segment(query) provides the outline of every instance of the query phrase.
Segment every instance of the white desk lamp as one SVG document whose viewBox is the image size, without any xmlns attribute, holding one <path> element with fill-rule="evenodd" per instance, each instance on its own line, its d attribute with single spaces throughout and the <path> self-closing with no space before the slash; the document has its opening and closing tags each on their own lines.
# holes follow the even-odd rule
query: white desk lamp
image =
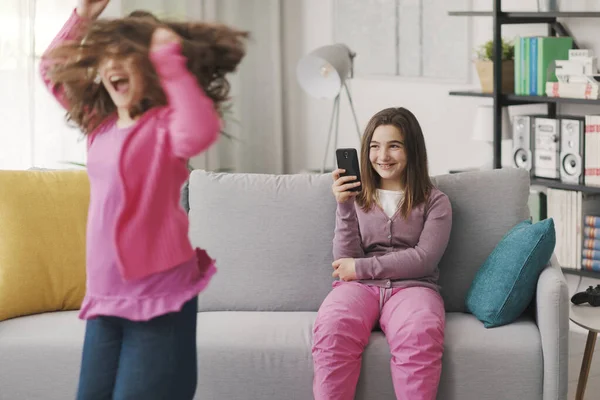
<svg viewBox="0 0 600 400">
<path fill-rule="evenodd" d="M 302 58 L 297 65 L 297 78 L 300 85 L 307 93 L 314 97 L 334 100 L 327 141 L 321 172 L 325 171 L 326 162 L 335 118 L 335 146 L 337 148 L 339 124 L 340 95 L 343 87 L 346 92 L 354 119 L 360 142 L 361 134 L 351 96 L 346 83 L 346 79 L 353 77 L 353 60 L 356 54 L 343 44 L 334 44 L 318 48 Z"/>
</svg>

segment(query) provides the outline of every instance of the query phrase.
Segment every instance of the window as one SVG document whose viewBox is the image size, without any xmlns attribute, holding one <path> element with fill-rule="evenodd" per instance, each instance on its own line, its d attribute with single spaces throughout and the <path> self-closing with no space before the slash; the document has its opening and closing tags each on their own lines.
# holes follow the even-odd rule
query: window
<svg viewBox="0 0 600 400">
<path fill-rule="evenodd" d="M 39 57 L 60 29 L 76 5 L 76 0 L 1 0 L 0 6 L 0 94 L 0 169 L 26 169 L 33 166 L 51 168 L 65 168 L 67 161 L 83 161 L 85 157 L 85 144 L 79 131 L 67 125 L 64 118 L 65 113 L 46 89 L 39 75 Z"/>
<path fill-rule="evenodd" d="M 354 66 L 356 76 L 393 76 L 426 78 L 464 82 L 469 81 L 470 33 L 470 26 L 465 20 L 448 16 L 449 9 L 468 9 L 472 0 L 454 0 L 450 2 L 446 0 L 334 0 L 334 41 L 344 43 L 357 53 Z"/>
</svg>

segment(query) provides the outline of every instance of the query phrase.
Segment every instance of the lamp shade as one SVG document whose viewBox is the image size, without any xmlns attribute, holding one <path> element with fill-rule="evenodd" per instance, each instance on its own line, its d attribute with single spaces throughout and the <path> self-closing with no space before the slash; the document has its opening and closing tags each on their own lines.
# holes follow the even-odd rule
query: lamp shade
<svg viewBox="0 0 600 400">
<path fill-rule="evenodd" d="M 492 105 L 480 105 L 477 107 L 473 129 L 472 139 L 479 141 L 493 142 L 494 116 L 494 110 Z M 502 139 L 510 139 L 512 136 L 511 123 L 507 108 L 503 107 L 501 112 L 502 124 Z"/>
<path fill-rule="evenodd" d="M 347 79 L 352 68 L 352 60 L 353 54 L 345 44 L 337 44 L 329 45 L 318 48 L 302 58 L 297 65 L 297 78 L 300 85 L 307 93 L 314 97 L 319 98 L 331 99 L 336 97 L 340 93 L 343 83 Z"/>
</svg>

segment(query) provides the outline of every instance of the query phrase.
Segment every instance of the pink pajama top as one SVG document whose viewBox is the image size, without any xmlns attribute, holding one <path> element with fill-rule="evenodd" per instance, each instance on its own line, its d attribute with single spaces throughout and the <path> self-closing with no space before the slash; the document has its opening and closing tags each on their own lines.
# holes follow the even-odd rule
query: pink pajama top
<svg viewBox="0 0 600 400">
<path fill-rule="evenodd" d="M 87 230 L 87 289 L 80 313 L 82 320 L 102 316 L 115 316 L 137 321 L 142 321 L 181 309 L 182 305 L 205 288 L 216 271 L 214 261 L 201 248 L 193 248 L 188 236 L 189 220 L 180 203 L 180 190 L 189 175 L 186 160 L 206 150 L 219 136 L 220 120 L 213 103 L 206 95 L 186 66 L 187 59 L 181 54 L 181 44 L 169 44 L 149 53 L 149 57 L 157 73 L 169 104 L 148 110 L 130 127 L 121 130 L 115 124 L 116 116 L 108 117 L 101 125 L 88 135 L 88 171 L 91 188 Z M 66 41 L 79 41 L 84 33 L 86 24 L 91 22 L 80 18 L 75 11 L 50 45 L 48 51 Z M 52 83 L 47 73 L 55 61 L 43 55 L 40 65 L 42 77 L 51 92 L 63 107 L 69 110 L 69 99 L 62 86 Z"/>
</svg>

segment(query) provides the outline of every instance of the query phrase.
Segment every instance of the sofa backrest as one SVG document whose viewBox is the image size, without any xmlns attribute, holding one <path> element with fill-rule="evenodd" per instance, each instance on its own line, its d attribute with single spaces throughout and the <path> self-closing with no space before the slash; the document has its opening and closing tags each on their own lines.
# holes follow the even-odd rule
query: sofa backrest
<svg viewBox="0 0 600 400">
<path fill-rule="evenodd" d="M 450 242 L 439 264 L 440 276 L 439 283 L 447 312 L 464 312 L 466 294 L 475 275 L 479 268 L 505 234 L 518 223 L 530 217 L 528 202 L 530 182 L 528 173 L 524 169 L 508 168 L 503 169 L 437 176 L 433 180 L 435 185 L 443 192 L 447 194 L 452 204 L 453 220 Z"/>
<path fill-rule="evenodd" d="M 293 175 L 235 174 L 218 173 L 196 170 L 191 174 L 189 189 L 190 236 L 194 245 L 204 248 L 216 261 L 218 271 L 209 286 L 199 297 L 199 311 L 316 311 L 331 288 L 332 279 L 332 242 L 334 229 L 336 204 L 331 193 L 332 178 L 329 174 L 320 175 L 304 174 Z M 449 196 L 453 209 L 453 225 L 450 242 L 440 265 L 440 283 L 447 311 L 464 311 L 464 298 L 476 271 L 504 234 L 513 226 L 529 216 L 527 205 L 529 178 L 525 170 L 504 169 L 434 177 L 435 184 Z"/>
</svg>

